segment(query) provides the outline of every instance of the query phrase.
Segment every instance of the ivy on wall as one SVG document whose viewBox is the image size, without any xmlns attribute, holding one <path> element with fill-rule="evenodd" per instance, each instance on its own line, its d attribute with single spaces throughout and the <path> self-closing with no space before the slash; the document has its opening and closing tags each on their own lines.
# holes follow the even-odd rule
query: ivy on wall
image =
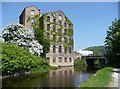
<svg viewBox="0 0 120 89">
<path fill-rule="evenodd" d="M 70 40 L 66 42 L 61 41 L 61 42 L 59 40 L 60 37 L 65 39 L 65 37 L 67 36 L 72 37 L 73 35 L 73 30 L 72 26 L 73 26 L 72 22 L 67 18 L 65 18 L 66 22 L 71 25 L 66 31 L 66 35 L 64 33 L 59 32 L 58 29 L 56 29 L 57 31 L 54 31 L 52 26 L 51 28 L 53 29 L 49 31 L 48 32 L 46 32 L 44 31 L 47 36 L 47 33 L 49 32 L 51 36 L 52 35 L 55 35 L 56 39 L 57 40 L 53 40 L 53 38 L 50 38 L 50 41 L 57 44 L 58 43 L 62 43 L 64 44 L 64 47 L 69 49 L 69 48 L 73 46 L 73 39 Z M 39 24 L 40 29 L 44 30 L 45 29 L 44 26 L 44 21 L 48 21 L 47 20 L 48 13 L 44 14 L 40 19 L 37 19 L 40 21 L 35 21 L 34 24 L 38 26 Z M 60 28 L 61 30 L 63 27 L 63 25 L 58 23 L 59 22 L 53 23 L 55 22 L 49 22 L 50 25 L 58 25 Z M 39 18 L 39 15 L 35 15 L 34 17 L 35 19 Z M 53 13 L 51 13 L 51 15 L 54 19 L 55 18 Z M 29 15 L 28 22 L 30 20 L 30 16 Z"/>
</svg>

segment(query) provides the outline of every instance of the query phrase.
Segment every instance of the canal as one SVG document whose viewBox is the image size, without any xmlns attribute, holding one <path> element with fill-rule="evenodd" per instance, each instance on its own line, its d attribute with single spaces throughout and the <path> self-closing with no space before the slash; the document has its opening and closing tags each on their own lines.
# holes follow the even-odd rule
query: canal
<svg viewBox="0 0 120 89">
<path fill-rule="evenodd" d="M 89 68 L 82 67 L 84 68 L 65 67 L 62 67 L 62 68 L 55 70 L 53 70 L 47 73 L 41 74 L 37 73 L 39 74 L 26 75 L 22 75 L 14 77 L 6 78 L 2 80 L 2 87 L 27 87 L 31 89 L 33 89 L 33 87 L 77 87 L 81 85 L 79 84 L 81 84 L 92 75 L 95 73 L 95 70 L 92 68 L 87 67 Z"/>
</svg>

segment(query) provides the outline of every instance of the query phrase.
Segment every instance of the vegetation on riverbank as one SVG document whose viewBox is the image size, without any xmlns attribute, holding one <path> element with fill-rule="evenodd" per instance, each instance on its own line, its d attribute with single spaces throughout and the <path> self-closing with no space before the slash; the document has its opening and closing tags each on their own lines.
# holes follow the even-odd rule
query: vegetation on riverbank
<svg viewBox="0 0 120 89">
<path fill-rule="evenodd" d="M 49 65 L 42 65 L 44 66 L 39 66 L 35 68 L 32 68 L 30 71 L 31 74 L 42 73 L 49 72 L 47 71 L 58 69 L 57 67 L 47 66 Z"/>
<path fill-rule="evenodd" d="M 28 72 L 30 71 L 32 73 L 37 71 L 35 70 L 42 72 L 47 71 L 53 69 L 53 67 L 50 67 L 47 62 L 47 61 L 42 58 L 38 56 L 32 55 L 33 54 L 29 53 L 29 50 L 24 48 L 24 49 L 14 44 L 5 43 L 1 43 L 2 49 L 0 53 L 2 57 L 1 57 L 0 61 L 2 61 L 2 75 L 4 76 L 8 75 L 12 75 L 22 73 Z"/>
<path fill-rule="evenodd" d="M 74 63 L 75 68 L 76 67 L 87 66 L 86 60 L 85 59 L 81 60 L 80 58 L 77 58 Z"/>
<path fill-rule="evenodd" d="M 112 23 L 111 27 L 110 25 L 108 32 L 107 30 L 107 35 L 105 39 L 105 45 L 106 49 L 107 53 L 106 51 L 106 56 L 108 60 L 106 61 L 108 61 L 108 65 L 114 67 L 120 67 L 120 20 L 115 19 Z"/>
<path fill-rule="evenodd" d="M 96 74 L 92 76 L 87 80 L 84 82 L 83 83 L 83 84 L 79 86 L 81 87 L 108 87 L 112 79 L 112 68 L 110 67 L 106 67 L 106 68 L 99 70 L 98 70 Z"/>
</svg>

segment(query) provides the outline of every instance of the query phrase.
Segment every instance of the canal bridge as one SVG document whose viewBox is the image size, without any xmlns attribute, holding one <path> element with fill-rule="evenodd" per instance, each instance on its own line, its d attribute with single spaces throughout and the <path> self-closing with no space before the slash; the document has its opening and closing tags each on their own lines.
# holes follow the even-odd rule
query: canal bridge
<svg viewBox="0 0 120 89">
<path fill-rule="evenodd" d="M 106 57 L 102 56 L 82 56 L 82 60 L 86 60 L 87 64 L 91 66 L 95 65 L 94 64 L 94 61 L 97 60 L 99 60 L 100 63 L 105 64 L 107 63 Z"/>
</svg>

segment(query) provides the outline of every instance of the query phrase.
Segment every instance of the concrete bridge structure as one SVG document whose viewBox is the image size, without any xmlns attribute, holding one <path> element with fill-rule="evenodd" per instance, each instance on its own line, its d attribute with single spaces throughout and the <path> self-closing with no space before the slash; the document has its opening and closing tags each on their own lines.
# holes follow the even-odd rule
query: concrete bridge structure
<svg viewBox="0 0 120 89">
<path fill-rule="evenodd" d="M 107 63 L 106 57 L 102 56 L 82 56 L 82 60 L 86 60 L 87 64 L 91 66 L 95 65 L 94 64 L 94 61 L 97 60 L 99 60 L 100 63 L 105 64 Z"/>
</svg>

